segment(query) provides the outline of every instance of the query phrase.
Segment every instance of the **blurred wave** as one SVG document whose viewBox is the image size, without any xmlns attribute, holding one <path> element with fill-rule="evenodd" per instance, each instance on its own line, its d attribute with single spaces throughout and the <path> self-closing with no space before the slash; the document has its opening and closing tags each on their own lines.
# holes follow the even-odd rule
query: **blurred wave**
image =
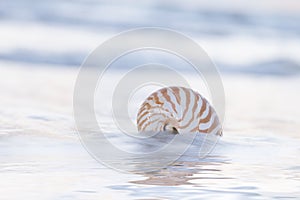
<svg viewBox="0 0 300 200">
<path fill-rule="evenodd" d="M 286 76 L 299 75 L 300 73 L 300 63 L 298 63 L 292 60 L 282 59 L 275 59 L 273 60 L 267 61 L 253 64 L 251 65 L 241 66 L 229 67 L 231 66 L 222 67 L 222 65 L 218 65 L 220 68 L 220 66 L 223 68 L 220 70 L 229 73 L 241 73 L 259 75 L 269 75 L 282 76 Z"/>
<path fill-rule="evenodd" d="M 261 4 L 261 10 L 259 10 L 249 2 L 239 6 L 235 4 L 227 5 L 232 0 L 224 0 L 218 4 L 212 4 L 202 1 L 189 1 L 188 3 L 179 1 L 166 2 L 154 1 L 134 1 L 134 5 L 124 1 L 116 1 L 112 2 L 91 0 L 87 1 L 77 0 L 68 1 L 64 0 L 45 1 L 27 0 L 17 0 L 13 1 L 3 0 L 0 4 L 0 36 L 3 40 L 0 50 L 0 61 L 7 61 L 21 63 L 29 63 L 41 65 L 68 66 L 79 67 L 89 52 L 106 39 L 122 31 L 133 28 L 154 26 L 173 29 L 181 32 L 196 40 L 207 52 L 223 73 L 239 73 L 265 75 L 290 75 L 299 74 L 300 60 L 298 54 L 300 50 L 300 15 L 297 11 L 300 6 L 293 8 L 293 4 L 285 3 L 281 11 L 276 4 L 265 5 Z M 125 68 L 121 66 L 117 68 Z"/>
<path fill-rule="evenodd" d="M 165 4 L 162 2 L 156 1 L 144 3 L 137 3 L 133 5 L 129 5 L 122 1 L 115 1 L 115 3 L 106 1 L 95 1 L 91 0 L 87 1 L 76 0 L 68 1 L 38 1 L 32 0 L 26 1 L 22 0 L 10 1 L 6 0 L 1 2 L 0 15 L 2 20 L 14 20 L 26 22 L 32 21 L 54 25 L 58 24 L 66 26 L 76 26 L 96 30 L 114 29 L 119 31 L 121 30 L 143 26 L 155 26 L 173 28 L 177 30 L 192 32 L 198 34 L 223 35 L 241 33 L 256 34 L 260 35 L 265 33 L 269 34 L 267 30 L 275 31 L 279 34 L 288 34 L 296 36 L 300 33 L 300 23 L 299 25 L 300 16 L 294 15 L 287 13 L 272 14 L 268 13 L 256 13 L 250 12 L 246 9 L 240 10 L 225 10 L 208 8 L 204 6 L 187 9 L 184 2 L 175 1 L 169 4 Z"/>
<path fill-rule="evenodd" d="M 40 64 L 44 64 L 46 63 L 52 65 L 63 66 L 61 65 L 68 66 L 80 66 L 84 59 L 86 55 L 82 53 L 63 53 L 65 54 L 57 53 L 36 52 L 33 51 L 23 50 L 19 49 L 21 50 L 16 50 L 12 52 L 0 54 L 0 60 L 11 61 L 25 63 Z"/>
<path fill-rule="evenodd" d="M 79 1 L 81 0 L 71 1 L 26 1 L 22 0 L 10 1 L 3 1 L 0 10 L 0 15 L 2 20 L 32 21 L 51 24 L 61 24 L 65 26 L 77 26 L 97 30 L 113 29 L 120 30 L 142 26 L 157 26 L 173 28 L 177 30 L 192 32 L 198 34 L 221 35 L 241 33 L 256 34 L 262 34 L 267 30 L 274 30 L 280 34 L 289 34 L 297 36 L 300 32 L 299 16 L 284 14 L 265 14 L 265 15 L 246 12 L 243 10 L 239 11 L 233 10 L 216 10 L 204 8 L 186 9 L 183 6 L 184 3 L 176 2 L 166 5 L 157 1 L 149 5 L 136 4 L 132 6 L 126 5 L 124 2 L 110 3 L 102 1 Z"/>
<path fill-rule="evenodd" d="M 250 64 L 246 63 L 245 65 L 230 65 L 222 63 L 217 63 L 217 67 L 218 67 L 221 73 L 238 74 L 260 75 L 277 76 L 292 76 L 300 74 L 300 63 L 291 59 L 286 59 L 274 58 L 273 60 L 259 61 L 254 62 L 256 63 Z M 84 53 L 79 52 L 59 53 L 51 53 L 37 52 L 25 50 L 17 50 L 11 53 L 3 54 L 0 53 L 0 60 L 10 61 L 15 62 L 35 64 L 41 64 L 41 66 L 46 63 L 58 67 L 62 66 L 77 67 L 81 66 L 82 63 L 87 55 Z M 158 58 L 158 62 L 166 64 L 170 66 L 175 66 L 179 64 L 175 62 L 177 61 L 167 60 L 167 61 L 163 58 Z M 119 70 L 129 70 L 130 66 L 119 63 L 114 64 L 114 69 Z M 142 64 L 146 59 L 147 61 L 146 57 L 135 58 L 136 63 L 139 59 Z M 184 68 L 185 71 L 193 73 L 194 72 L 192 67 L 188 68 Z M 127 62 L 133 64 L 130 59 L 127 59 Z"/>
</svg>

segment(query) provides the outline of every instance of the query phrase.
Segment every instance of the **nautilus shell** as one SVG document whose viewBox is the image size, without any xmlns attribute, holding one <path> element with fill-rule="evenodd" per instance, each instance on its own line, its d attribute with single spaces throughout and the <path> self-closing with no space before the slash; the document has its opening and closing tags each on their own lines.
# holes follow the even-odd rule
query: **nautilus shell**
<svg viewBox="0 0 300 200">
<path fill-rule="evenodd" d="M 144 101 L 139 109 L 137 117 L 137 126 L 139 132 L 150 132 L 169 131 L 172 133 L 200 133 L 222 135 L 222 128 L 216 112 L 206 99 L 196 92 L 194 90 L 183 87 L 165 87 L 153 93 Z"/>
</svg>

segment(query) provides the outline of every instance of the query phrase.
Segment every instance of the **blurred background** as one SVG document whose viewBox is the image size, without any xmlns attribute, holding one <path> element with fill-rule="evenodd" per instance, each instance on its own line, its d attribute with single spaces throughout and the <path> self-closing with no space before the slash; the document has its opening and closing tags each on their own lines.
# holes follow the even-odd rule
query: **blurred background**
<svg viewBox="0 0 300 200">
<path fill-rule="evenodd" d="M 122 31 L 134 28 L 153 26 L 174 29 L 198 41 L 221 70 L 225 72 L 238 72 L 264 74 L 290 75 L 299 73 L 299 59 L 298 54 L 299 50 L 300 16 L 300 3 L 296 0 L 281 1 L 277 0 L 247 1 L 243 0 L 239 1 L 228 0 L 216 1 L 162 1 L 109 1 L 77 0 L 63 1 L 59 0 L 49 1 L 21 0 L 1 0 L 0 5 L 1 29 L 0 34 L 2 40 L 0 50 L 0 56 L 1 62 L 14 62 L 38 65 L 46 64 L 56 66 L 61 65 L 78 67 L 89 53 L 103 41 Z"/>
<path fill-rule="evenodd" d="M 0 194 L 3 199 L 159 199 L 174 199 L 190 197 L 188 199 L 255 199 L 300 198 L 300 183 L 299 137 L 300 123 L 299 91 L 300 85 L 300 2 L 296 0 L 257 0 L 253 1 L 239 0 L 223 0 L 219 1 L 189 0 L 184 1 L 174 0 L 115 1 L 89 0 L 0 0 L 0 162 Z M 77 135 L 73 115 L 73 89 L 80 66 L 89 53 L 104 41 L 123 31 L 140 27 L 161 27 L 178 31 L 195 40 L 206 52 L 219 69 L 223 80 L 226 98 L 226 113 L 224 127 L 224 136 L 213 154 L 200 163 L 190 161 L 179 163 L 156 172 L 145 174 L 123 174 L 101 165 L 92 158 L 81 145 Z M 131 65 L 127 63 L 116 67 L 121 69 Z M 151 57 L 139 57 L 138 59 L 150 61 Z M 107 123 L 104 128 L 111 131 L 111 124 Z"/>
</svg>

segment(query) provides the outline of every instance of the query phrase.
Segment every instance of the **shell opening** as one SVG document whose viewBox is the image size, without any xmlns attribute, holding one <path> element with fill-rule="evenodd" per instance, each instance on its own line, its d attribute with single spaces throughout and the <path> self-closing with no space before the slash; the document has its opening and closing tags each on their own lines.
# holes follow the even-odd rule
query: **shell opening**
<svg viewBox="0 0 300 200">
<path fill-rule="evenodd" d="M 172 126 L 171 127 L 169 123 L 166 123 L 163 128 L 163 131 L 167 131 L 172 133 L 173 134 L 179 134 L 179 133 L 176 127 Z"/>
</svg>

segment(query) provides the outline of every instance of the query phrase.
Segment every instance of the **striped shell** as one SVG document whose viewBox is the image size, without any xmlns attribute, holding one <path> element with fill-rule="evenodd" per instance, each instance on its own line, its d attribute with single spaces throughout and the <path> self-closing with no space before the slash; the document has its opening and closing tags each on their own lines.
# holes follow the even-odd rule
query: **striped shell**
<svg viewBox="0 0 300 200">
<path fill-rule="evenodd" d="M 182 87 L 165 87 L 151 94 L 143 103 L 138 111 L 137 120 L 138 132 L 144 132 L 151 131 L 149 132 L 169 131 L 173 133 L 211 133 L 222 136 L 222 129 L 217 115 L 215 111 L 205 98 L 198 93 L 190 89 Z"/>
</svg>

